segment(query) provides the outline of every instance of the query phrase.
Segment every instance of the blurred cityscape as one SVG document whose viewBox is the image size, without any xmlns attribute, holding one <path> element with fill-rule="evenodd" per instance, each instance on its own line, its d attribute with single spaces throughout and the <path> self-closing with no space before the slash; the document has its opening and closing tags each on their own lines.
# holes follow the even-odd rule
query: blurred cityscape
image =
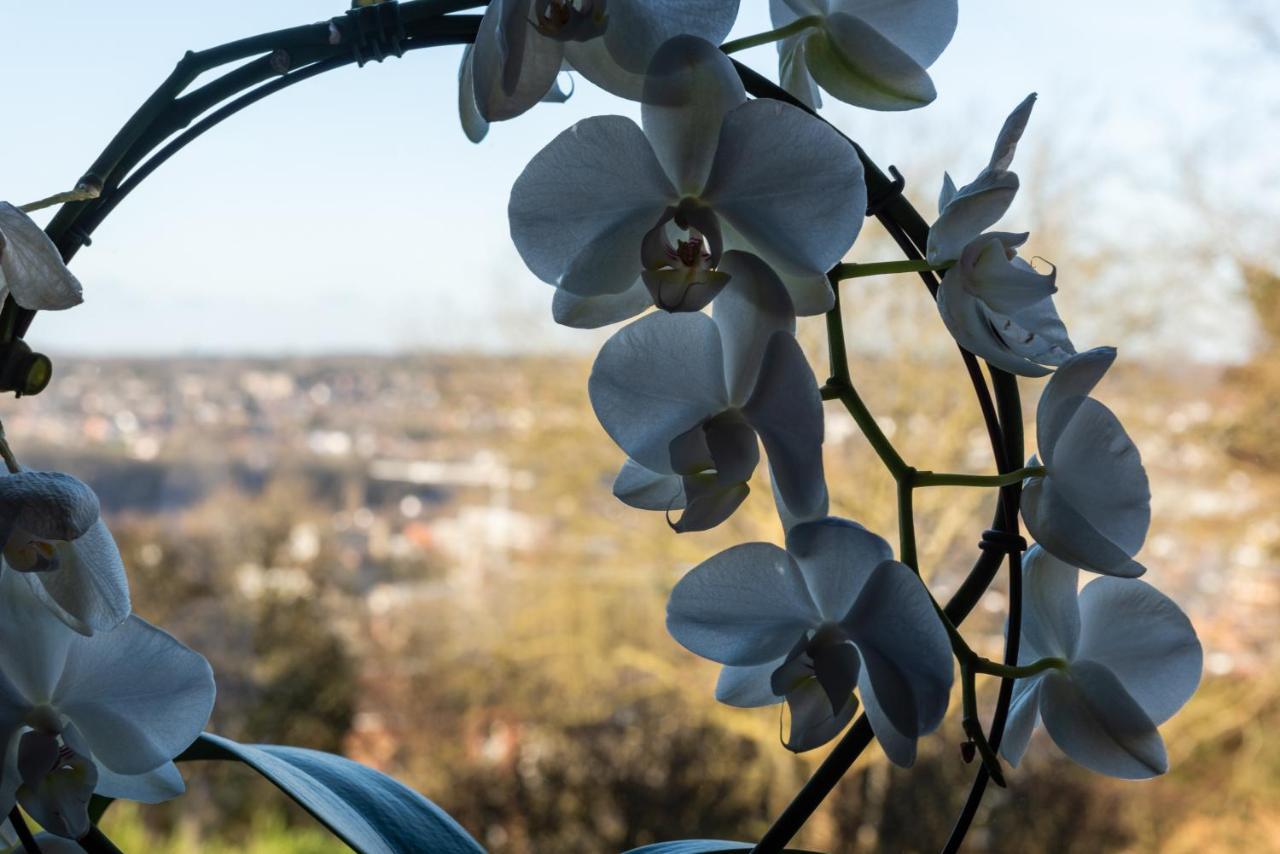
<svg viewBox="0 0 1280 854">
<path fill-rule="evenodd" d="M 593 419 L 586 394 L 586 358 L 448 356 L 56 361 L 57 378 L 43 395 L 6 406 L 5 428 L 23 464 L 71 471 L 96 488 L 130 570 L 136 610 L 209 656 L 220 688 L 212 729 L 240 739 L 297 744 L 341 752 L 398 776 L 441 804 L 495 852 L 614 851 L 670 837 L 757 837 L 825 752 L 795 758 L 778 745 L 779 710 L 732 710 L 713 701 L 714 668 L 679 649 L 662 628 L 666 593 L 683 571 L 728 544 L 780 537 L 763 472 L 741 512 L 716 532 L 676 537 L 660 515 L 631 510 L 612 499 L 609 483 L 622 457 Z M 1280 722 L 1280 686 L 1275 669 L 1280 590 L 1280 462 L 1275 453 L 1275 365 L 1262 359 L 1232 369 L 1121 363 L 1098 391 L 1137 439 L 1154 481 L 1153 532 L 1143 553 L 1149 579 L 1190 612 L 1206 648 L 1205 686 L 1165 731 L 1174 771 L 1154 783 L 1125 784 L 1096 777 L 1066 762 L 1043 735 L 1007 790 L 991 792 L 970 842 L 974 851 L 1276 851 L 1280 757 L 1269 731 Z M 944 839 L 974 769 L 959 760 L 959 721 L 951 720 L 923 744 L 918 768 L 902 772 L 869 751 L 797 842 L 830 852 L 928 850 Z M 986 439 L 957 361 L 857 360 L 854 379 L 907 460 L 933 470 L 988 471 Z M 120 808 L 107 822 L 136 848 L 186 850 L 263 838 L 262 822 L 308 823 L 235 770 L 186 767 L 191 793 L 176 808 Z M 922 491 L 917 514 L 922 566 L 941 599 L 966 573 L 992 498 L 978 489 Z M 895 529 L 891 483 L 848 418 L 831 408 L 825 449 L 834 510 L 885 534 Z M 1000 584 L 964 628 L 987 654 L 998 654 L 1004 605 Z M 279 851 L 341 850 L 317 837 L 281 832 Z M 1258 293 L 1275 294 L 1275 279 L 1264 279 Z"/>
</svg>

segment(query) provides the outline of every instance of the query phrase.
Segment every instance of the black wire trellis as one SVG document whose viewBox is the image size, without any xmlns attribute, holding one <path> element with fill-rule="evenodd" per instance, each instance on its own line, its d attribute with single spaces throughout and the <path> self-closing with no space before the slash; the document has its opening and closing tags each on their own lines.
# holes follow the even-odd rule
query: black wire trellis
<svg viewBox="0 0 1280 854">
<path fill-rule="evenodd" d="M 475 0 L 395 0 L 352 9 L 330 20 L 258 35 L 182 56 L 175 69 L 124 125 L 78 182 L 80 188 L 97 192 L 96 198 L 64 204 L 45 229 L 66 262 L 71 260 L 110 213 L 152 173 L 191 142 L 236 113 L 278 91 L 331 70 L 433 46 L 473 43 L 482 17 L 455 13 L 487 5 Z M 1021 621 L 1021 539 L 1018 520 L 1021 484 L 1001 486 L 991 528 L 984 534 L 972 569 L 942 610 L 955 626 L 961 624 L 994 581 L 1007 555 L 1010 610 L 1003 662 L 1016 665 Z M 871 742 L 873 734 L 865 713 L 859 717 L 754 847 L 755 854 L 781 852 Z M 973 354 L 959 350 L 977 399 L 999 474 L 1016 471 L 1024 457 L 1021 402 L 1016 377 L 988 365 L 990 386 Z M 864 167 L 869 202 L 867 215 L 876 217 L 909 260 L 924 258 L 929 226 L 902 193 L 906 181 L 894 166 L 887 176 L 855 141 L 844 137 L 855 149 Z M 9 295 L 0 311 L 0 390 L 37 394 L 48 380 L 48 364 L 23 341 L 37 312 L 19 307 Z M 853 395 L 840 320 L 839 284 L 832 279 L 838 302 L 827 318 L 833 373 L 822 389 L 824 400 Z M 943 852 L 957 852 L 974 818 L 991 777 L 986 765 L 981 764 Z M 734 63 L 747 91 L 755 97 L 777 99 L 818 115 L 785 91 L 750 68 Z M 1009 710 L 1014 680 L 1003 678 L 987 738 L 997 750 Z M 916 470 L 901 461 L 890 469 L 898 485 L 900 507 L 909 519 Z M 200 75 L 241 60 L 250 60 L 190 92 L 185 91 Z M 940 283 L 933 272 L 918 274 L 933 297 Z M 914 554 L 903 561 L 914 567 Z"/>
</svg>

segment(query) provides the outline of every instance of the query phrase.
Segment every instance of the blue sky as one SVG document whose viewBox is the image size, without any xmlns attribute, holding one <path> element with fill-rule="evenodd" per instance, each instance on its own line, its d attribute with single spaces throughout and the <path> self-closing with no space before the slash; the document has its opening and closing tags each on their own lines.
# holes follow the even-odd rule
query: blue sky
<svg viewBox="0 0 1280 854">
<path fill-rule="evenodd" d="M 580 83 L 573 99 L 498 126 L 480 147 L 465 141 L 455 114 L 457 48 L 440 48 L 364 68 L 339 70 L 272 97 L 213 131 L 160 170 L 114 214 L 73 264 L 86 288 L 86 304 L 67 313 L 40 317 L 29 336 L 37 347 L 56 352 L 98 353 L 396 351 L 410 349 L 559 347 L 582 339 L 551 324 L 550 289 L 528 274 L 509 243 L 505 213 L 510 184 L 536 150 L 577 119 L 599 113 L 635 114 L 635 108 Z M 1057 3 L 961 0 L 961 25 L 951 46 L 932 72 L 941 97 L 922 112 L 882 115 L 836 105 L 828 115 L 884 163 L 928 164 L 918 179 L 921 199 L 934 197 L 941 162 L 962 178 L 979 169 L 1003 116 L 1030 90 L 1041 94 L 1028 144 L 1059 142 L 1086 172 L 1126 175 L 1112 205 L 1098 215 L 1103 229 L 1157 206 L 1181 150 L 1196 151 L 1200 139 L 1218 140 L 1253 105 L 1275 95 L 1274 65 L 1266 75 L 1240 73 L 1239 32 L 1223 15 L 1230 3 L 1189 0 Z M 122 123 L 186 50 L 339 14 L 344 4 L 302 0 L 239 0 L 176 4 L 108 4 L 92 0 L 8 1 L 0 9 L 0 72 L 6 81 L 0 155 L 0 197 L 21 203 L 68 188 Z M 736 35 L 768 28 L 765 0 L 745 0 Z M 756 67 L 773 76 L 774 53 L 764 47 L 743 55 Z M 1260 152 L 1231 147 L 1246 176 L 1258 172 Z M 1147 226 L 1182 228 L 1175 211 Z"/>
</svg>

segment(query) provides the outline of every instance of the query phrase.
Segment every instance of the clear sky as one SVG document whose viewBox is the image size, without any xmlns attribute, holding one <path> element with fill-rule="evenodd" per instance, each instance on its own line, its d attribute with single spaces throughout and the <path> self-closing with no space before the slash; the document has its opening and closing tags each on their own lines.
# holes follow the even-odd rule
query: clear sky
<svg viewBox="0 0 1280 854">
<path fill-rule="evenodd" d="M 73 264 L 86 289 L 86 304 L 62 315 L 40 317 L 28 338 L 46 351 L 103 353 L 387 351 L 468 347 L 499 349 L 564 345 L 579 334 L 555 329 L 549 314 L 551 290 L 526 271 L 509 243 L 505 211 L 510 185 L 531 156 L 558 132 L 586 115 L 637 111 L 581 82 L 568 105 L 547 105 L 494 129 L 480 147 L 465 141 L 455 113 L 456 73 L 461 47 L 424 50 L 383 64 L 339 70 L 275 95 L 219 127 L 162 168 L 111 217 Z M 1060 139 L 1100 177 L 1120 171 L 1125 189 L 1098 221 L 1116 226 L 1142 216 L 1155 229 L 1178 227 L 1177 216 L 1150 218 L 1151 200 L 1133 187 L 1166 187 L 1180 151 L 1195 152 L 1201 138 L 1223 144 L 1224 131 L 1251 136 L 1239 117 L 1277 91 L 1273 65 L 1265 75 L 1240 73 L 1239 22 L 1224 19 L 1231 0 L 1084 0 L 1068 3 L 961 0 L 961 24 L 952 45 L 931 71 L 941 96 L 934 105 L 912 114 L 873 114 L 837 105 L 829 116 L 884 163 L 928 163 L 930 171 L 918 176 L 920 199 L 934 198 L 941 163 L 963 180 L 979 169 L 1003 116 L 1030 90 L 1041 93 L 1028 142 Z M 5 81 L 0 146 L 0 197 L 20 204 L 69 187 L 123 122 L 186 50 L 340 14 L 344 3 L 319 0 L 233 0 L 160 4 L 113 4 L 92 0 L 5 1 L 0 6 L 0 73 Z M 769 28 L 765 0 L 743 0 L 737 35 Z M 771 47 L 743 55 L 771 77 L 777 71 Z M 1256 150 L 1231 146 L 1246 175 L 1260 174 Z M 1237 183 L 1224 192 L 1248 193 Z"/>
</svg>

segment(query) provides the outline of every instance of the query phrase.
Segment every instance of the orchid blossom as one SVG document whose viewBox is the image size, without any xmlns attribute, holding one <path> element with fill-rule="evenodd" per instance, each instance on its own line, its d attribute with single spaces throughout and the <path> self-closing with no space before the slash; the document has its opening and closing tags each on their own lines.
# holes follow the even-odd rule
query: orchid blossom
<svg viewBox="0 0 1280 854">
<path fill-rule="evenodd" d="M 1150 494 L 1148 480 L 1138 450 L 1114 414 L 1106 406 L 1088 396 L 1116 358 L 1115 348 L 1101 347 L 1077 355 L 1064 362 L 1045 387 L 1038 404 L 1036 422 L 1039 455 L 1031 458 L 1028 465 L 1045 467 L 1045 474 L 1024 481 L 1021 509 L 1028 530 L 1046 551 L 1074 566 L 1107 575 L 1136 578 L 1146 570 L 1134 558 L 1144 542 L 1150 523 Z"/>
<path fill-rule="evenodd" d="M 69 838 L 80 838 L 90 827 L 86 807 L 91 794 L 149 802 L 164 800 L 183 792 L 183 782 L 171 760 L 196 739 L 207 721 L 214 699 L 213 675 L 207 661 L 166 633 L 133 616 L 113 630 L 85 638 L 51 615 L 12 572 L 0 575 L 0 740 L 5 752 L 0 771 L 0 814 L 7 814 L 16 799 L 45 829 Z"/>
<path fill-rule="evenodd" d="M 654 58 L 642 108 L 643 131 L 629 119 L 615 115 L 585 119 L 558 136 L 532 159 L 513 187 L 509 209 L 512 238 L 532 273 L 571 296 L 558 300 L 557 321 L 595 327 L 627 318 L 656 299 L 667 310 L 688 310 L 703 306 L 725 283 L 716 273 L 726 248 L 746 249 L 763 258 L 785 281 L 798 315 L 826 312 L 835 300 L 825 273 L 842 258 L 860 231 L 867 202 L 862 167 L 855 152 L 829 125 L 793 106 L 767 99 L 749 101 L 730 60 L 710 44 L 687 36 L 668 41 Z M 683 292 L 690 300 L 673 302 L 667 291 Z M 688 232 L 687 238 L 670 242 L 674 229 Z"/>
<path fill-rule="evenodd" d="M 945 175 L 939 202 L 940 216 L 929 231 L 927 255 L 931 264 L 955 263 L 945 272 L 936 300 L 944 323 L 961 347 L 1008 372 L 1031 377 L 1044 376 L 1076 351 L 1051 299 L 1056 290 L 1056 269 L 1042 275 L 1016 254 L 1029 235 L 982 231 L 1004 216 L 1020 185 L 1016 174 L 1008 170 L 1037 96 L 1032 93 L 1013 111 L 1002 127 L 988 166 L 970 183 L 957 190 L 949 175 Z"/>
<path fill-rule="evenodd" d="M 1024 612 L 1019 660 L 1026 663 L 1045 658 L 1057 659 L 1058 666 L 1017 682 L 1001 752 L 1015 767 L 1021 760 L 1037 722 L 1042 721 L 1054 742 L 1074 761 L 1100 773 L 1126 779 L 1143 779 L 1167 772 L 1168 761 L 1164 743 L 1156 728 L 1179 710 L 1196 691 L 1202 672 L 1202 649 L 1191 622 L 1172 600 L 1145 582 L 1132 579 L 1096 578 L 1077 593 L 1078 569 L 1035 546 L 1024 557 Z"/>
<path fill-rule="evenodd" d="M 787 534 L 786 551 L 768 543 L 748 543 L 725 550 L 691 570 L 673 589 L 668 606 L 667 626 L 673 637 L 690 651 L 724 665 L 716 690 L 717 699 L 733 706 L 754 707 L 787 701 L 792 719 L 786 747 L 798 751 L 815 748 L 839 734 L 859 706 L 852 693 L 856 685 L 877 740 L 894 763 L 905 767 L 914 763 L 917 738 L 937 728 L 946 712 L 953 675 L 951 646 L 922 581 L 907 566 L 894 560 L 887 542 L 854 522 L 829 518 L 797 525 Z"/>
<path fill-rule="evenodd" d="M 954 35 L 958 16 L 957 0 L 769 0 L 773 25 L 780 28 L 806 21 L 811 25 L 779 41 L 779 73 L 783 87 L 812 108 L 821 106 L 820 87 L 841 101 L 870 109 L 893 111 L 916 109 L 932 102 L 937 94 L 926 70 L 942 54 Z"/>
<path fill-rule="evenodd" d="M 567 96 L 557 87 L 557 77 L 567 66 L 610 93 L 636 101 L 641 97 L 645 73 L 654 54 L 665 41 L 682 34 L 695 35 L 717 44 L 729 32 L 737 16 L 739 0 L 493 0 L 486 9 L 473 46 L 465 50 L 459 73 L 459 109 L 464 131 L 474 143 L 484 138 L 490 122 L 515 118 L 541 101 L 562 101 Z"/>
<path fill-rule="evenodd" d="M 114 628 L 129 615 L 131 606 L 126 574 L 112 535 L 99 517 L 99 501 L 88 486 L 67 474 L 25 471 L 0 477 L 0 538 L 3 542 L 3 573 L 17 573 L 39 601 L 72 629 L 86 635 Z"/>
<path fill-rule="evenodd" d="M 607 432 L 630 457 L 615 484 L 615 495 L 632 506 L 658 510 L 685 509 L 676 531 L 704 530 L 720 523 L 735 510 L 750 492 L 747 483 L 759 461 L 757 437 L 764 442 L 777 490 L 794 515 L 810 514 L 827 500 L 821 453 L 823 434 L 822 404 L 815 379 L 793 334 L 795 318 L 787 292 L 768 266 L 754 256 L 731 250 L 723 260 L 731 282 L 715 303 L 711 319 L 702 313 L 652 313 L 619 330 L 602 348 L 592 371 L 588 390 L 597 416 Z"/>
<path fill-rule="evenodd" d="M 937 305 L 943 321 L 957 342 L 969 352 L 1010 373 L 1034 377 L 1050 373 L 1049 365 L 1057 366 L 1076 352 L 1051 298 L 1056 291 L 1056 269 L 1042 275 L 1016 254 L 1016 249 L 1026 241 L 1028 234 L 987 233 L 970 242 L 964 249 L 958 262 L 945 273 L 937 294 Z"/>
</svg>

